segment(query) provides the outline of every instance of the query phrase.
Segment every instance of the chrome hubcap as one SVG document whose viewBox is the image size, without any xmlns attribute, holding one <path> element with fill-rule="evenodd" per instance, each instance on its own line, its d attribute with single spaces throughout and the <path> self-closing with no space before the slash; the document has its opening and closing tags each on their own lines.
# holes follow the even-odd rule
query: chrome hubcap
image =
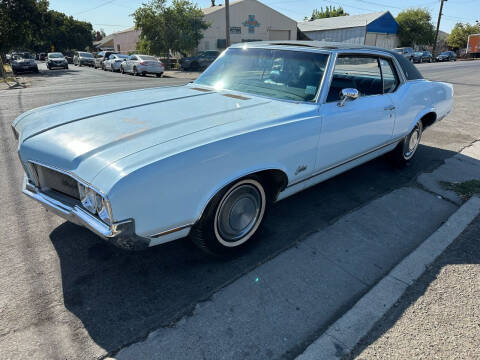
<svg viewBox="0 0 480 360">
<path fill-rule="evenodd" d="M 420 125 L 417 124 L 416 126 L 410 134 L 408 139 L 407 140 L 409 141 L 405 141 L 404 151 L 404 155 L 406 159 L 407 159 L 411 158 L 414 154 L 419 144 L 421 137 L 421 130 Z"/>
<path fill-rule="evenodd" d="M 218 232 L 225 242 L 234 242 L 240 239 L 250 232 L 256 225 L 262 206 L 262 197 L 257 188 L 251 185 L 245 184 L 236 188 L 225 197 L 220 205 L 217 215 L 216 224 Z"/>
</svg>

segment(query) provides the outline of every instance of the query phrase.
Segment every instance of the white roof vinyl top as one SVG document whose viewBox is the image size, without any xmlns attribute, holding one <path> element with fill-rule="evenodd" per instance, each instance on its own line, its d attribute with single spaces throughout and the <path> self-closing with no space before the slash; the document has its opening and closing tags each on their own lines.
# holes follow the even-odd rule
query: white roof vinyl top
<svg viewBox="0 0 480 360">
<path fill-rule="evenodd" d="M 363 14 L 347 16 L 342 16 L 320 19 L 312 21 L 306 21 L 298 23 L 298 28 L 303 32 L 326 30 L 357 27 L 365 26 L 374 21 L 389 12 L 387 11 L 378 12 Z"/>
</svg>

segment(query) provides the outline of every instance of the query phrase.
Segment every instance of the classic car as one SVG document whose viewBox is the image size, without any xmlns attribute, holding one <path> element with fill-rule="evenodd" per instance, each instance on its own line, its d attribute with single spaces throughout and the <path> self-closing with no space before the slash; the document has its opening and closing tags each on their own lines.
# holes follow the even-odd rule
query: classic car
<svg viewBox="0 0 480 360">
<path fill-rule="evenodd" d="M 449 84 L 424 80 L 414 65 L 401 55 L 384 49 L 333 43 L 292 41 L 236 44 L 227 49 L 195 82 L 183 86 L 163 87 L 123 92 L 58 103 L 31 110 L 19 116 L 12 124 L 14 134 L 18 141 L 18 154 L 25 171 L 23 192 L 66 219 L 86 227 L 110 242 L 127 249 L 141 249 L 188 236 L 198 245 L 210 253 L 226 255 L 234 253 L 256 238 L 268 205 L 386 153 L 399 165 L 409 162 L 416 152 L 424 130 L 450 113 L 453 103 L 453 87 Z"/>
</svg>

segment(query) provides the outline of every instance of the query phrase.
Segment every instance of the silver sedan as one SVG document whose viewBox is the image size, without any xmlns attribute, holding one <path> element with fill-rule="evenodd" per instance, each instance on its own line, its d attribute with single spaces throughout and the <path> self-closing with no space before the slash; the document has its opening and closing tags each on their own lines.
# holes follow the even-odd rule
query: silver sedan
<svg viewBox="0 0 480 360">
<path fill-rule="evenodd" d="M 147 74 L 154 74 L 158 77 L 161 77 L 165 69 L 163 63 L 153 56 L 137 54 L 133 54 L 127 60 L 122 62 L 120 66 L 120 72 L 125 73 L 131 73 L 136 76 L 136 75 L 140 75 L 144 76 Z"/>
<path fill-rule="evenodd" d="M 127 55 L 117 54 L 113 54 L 109 56 L 108 60 L 105 60 L 103 64 L 104 65 L 103 69 L 105 70 L 109 70 L 113 72 L 119 71 L 122 63 L 123 62 L 129 58 L 129 56 Z"/>
</svg>

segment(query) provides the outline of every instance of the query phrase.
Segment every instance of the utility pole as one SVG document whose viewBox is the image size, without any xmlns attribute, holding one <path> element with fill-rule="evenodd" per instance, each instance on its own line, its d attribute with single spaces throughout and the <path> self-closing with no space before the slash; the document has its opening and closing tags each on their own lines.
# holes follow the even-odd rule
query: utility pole
<svg viewBox="0 0 480 360">
<path fill-rule="evenodd" d="M 229 9 L 229 0 L 225 0 L 226 20 L 226 47 L 228 48 L 230 45 L 230 28 Z"/>
<path fill-rule="evenodd" d="M 432 52 L 432 55 L 435 59 L 435 54 L 437 43 L 438 36 L 440 23 L 441 19 L 444 2 L 448 0 L 441 0 L 440 10 L 439 12 L 437 24 L 434 41 Z"/>
</svg>

